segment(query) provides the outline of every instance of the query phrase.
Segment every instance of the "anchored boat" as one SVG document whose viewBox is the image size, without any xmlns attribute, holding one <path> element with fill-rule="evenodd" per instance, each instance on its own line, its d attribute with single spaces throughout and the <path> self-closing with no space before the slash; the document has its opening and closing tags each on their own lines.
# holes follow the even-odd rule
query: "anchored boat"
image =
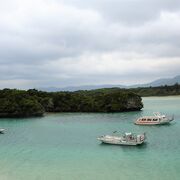
<svg viewBox="0 0 180 180">
<path fill-rule="evenodd" d="M 6 129 L 0 128 L 0 133 L 3 134 L 5 130 Z"/>
<path fill-rule="evenodd" d="M 162 115 L 161 113 L 157 112 L 153 114 L 155 115 L 153 116 L 144 116 L 137 119 L 134 123 L 137 125 L 154 125 L 165 124 L 170 123 L 173 119 L 174 121 L 174 116 L 170 117 L 165 116 L 167 115 Z"/>
<path fill-rule="evenodd" d="M 133 133 L 129 132 L 131 133 L 125 133 L 121 135 L 104 135 L 97 138 L 99 140 L 103 143 L 109 144 L 120 145 L 139 145 L 143 143 L 144 143 L 145 139 L 145 133 L 137 135 Z"/>
</svg>

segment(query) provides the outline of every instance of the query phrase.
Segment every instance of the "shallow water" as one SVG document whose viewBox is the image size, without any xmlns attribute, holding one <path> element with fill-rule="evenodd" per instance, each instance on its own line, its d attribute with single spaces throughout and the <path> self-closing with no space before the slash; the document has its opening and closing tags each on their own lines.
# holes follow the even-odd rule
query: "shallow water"
<svg viewBox="0 0 180 180">
<path fill-rule="evenodd" d="M 49 114 L 42 118 L 16 119 L 0 119 L 0 127 L 7 129 L 5 134 L 0 136 L 0 180 L 78 180 L 92 180 L 96 179 L 101 180 L 136 180 L 134 179 L 143 180 L 180 180 L 180 96 L 172 97 L 153 97 L 143 98 L 144 108 L 141 112 L 113 113 L 67 113 Z M 110 133 L 116 130 L 126 132 L 132 131 L 138 133 L 147 132 L 147 143 L 141 146 L 134 147 L 126 146 L 117 146 L 100 144 L 96 139 L 97 136 Z M 157 126 L 138 126 L 133 124 L 133 120 L 142 115 L 149 115 L 155 111 L 159 111 L 175 115 L 175 121 L 169 125 Z"/>
</svg>

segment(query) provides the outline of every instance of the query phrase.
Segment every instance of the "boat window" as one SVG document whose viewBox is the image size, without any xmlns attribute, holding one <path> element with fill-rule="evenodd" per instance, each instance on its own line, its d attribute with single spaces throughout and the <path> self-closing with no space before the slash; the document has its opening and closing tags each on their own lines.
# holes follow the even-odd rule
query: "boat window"
<svg viewBox="0 0 180 180">
<path fill-rule="evenodd" d="M 153 119 L 153 121 L 157 121 L 157 119 Z"/>
<path fill-rule="evenodd" d="M 147 121 L 151 121 L 151 119 L 147 119 Z"/>
</svg>

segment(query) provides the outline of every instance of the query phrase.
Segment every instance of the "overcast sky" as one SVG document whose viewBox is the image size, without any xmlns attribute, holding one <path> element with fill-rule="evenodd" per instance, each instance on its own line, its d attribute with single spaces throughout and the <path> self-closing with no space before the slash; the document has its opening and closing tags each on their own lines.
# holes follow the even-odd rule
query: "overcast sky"
<svg viewBox="0 0 180 180">
<path fill-rule="evenodd" d="M 149 81 L 164 77 L 172 77 L 180 74 L 180 0 L 0 0 L 0 88 L 31 88 L 55 86 L 58 87 L 87 85 L 108 84 L 121 84 L 126 85 L 149 82 Z"/>
</svg>

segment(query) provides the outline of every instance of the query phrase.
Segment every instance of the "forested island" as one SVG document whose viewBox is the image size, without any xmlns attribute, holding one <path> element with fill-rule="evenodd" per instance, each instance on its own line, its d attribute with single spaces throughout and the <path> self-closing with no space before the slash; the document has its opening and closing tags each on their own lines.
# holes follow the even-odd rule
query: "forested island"
<svg viewBox="0 0 180 180">
<path fill-rule="evenodd" d="M 24 117 L 39 116 L 43 116 L 45 112 L 115 112 L 132 111 L 141 110 L 143 107 L 141 96 L 159 96 L 176 95 L 180 95 L 180 85 L 176 84 L 172 86 L 168 86 L 137 88 L 126 89 L 114 88 L 109 88 L 93 90 L 83 91 L 67 92 L 47 92 L 39 91 L 35 89 L 24 90 L 10 89 L 6 89 L 0 90 L 0 117 Z"/>
<path fill-rule="evenodd" d="M 0 90 L 0 117 L 26 117 L 39 116 L 43 116 L 45 112 L 115 112 L 130 111 L 141 110 L 143 106 L 141 97 L 133 92 L 122 89 L 116 88 L 111 89 L 102 89 L 87 91 L 65 92 L 47 92 L 39 91 L 35 89 L 31 89 L 26 91 L 25 90 L 7 89 Z"/>
<path fill-rule="evenodd" d="M 177 83 L 171 86 L 166 86 L 168 85 L 163 86 L 153 87 L 146 87 L 134 88 L 128 89 L 131 91 L 141 96 L 141 97 L 156 96 L 167 96 L 176 95 L 180 95 L 180 85 Z"/>
</svg>

